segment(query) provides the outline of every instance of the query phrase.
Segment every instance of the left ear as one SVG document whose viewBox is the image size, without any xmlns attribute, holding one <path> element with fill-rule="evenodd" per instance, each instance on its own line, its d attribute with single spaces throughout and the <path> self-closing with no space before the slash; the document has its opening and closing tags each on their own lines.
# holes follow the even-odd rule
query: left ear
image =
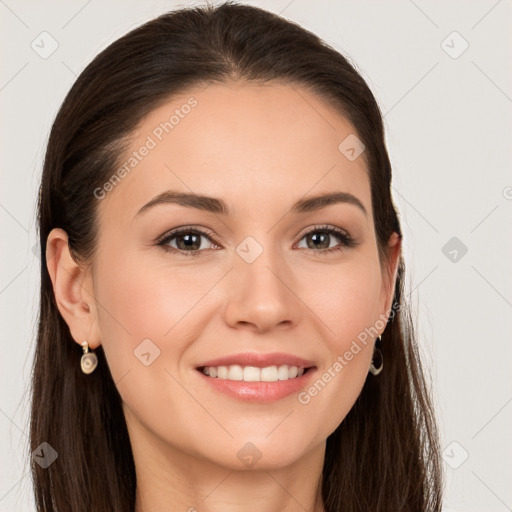
<svg viewBox="0 0 512 512">
<path fill-rule="evenodd" d="M 383 263 L 383 271 L 382 280 L 381 297 L 383 308 L 382 313 L 389 317 L 393 300 L 401 252 L 401 238 L 399 234 L 393 231 L 388 241 L 388 257 Z"/>
</svg>

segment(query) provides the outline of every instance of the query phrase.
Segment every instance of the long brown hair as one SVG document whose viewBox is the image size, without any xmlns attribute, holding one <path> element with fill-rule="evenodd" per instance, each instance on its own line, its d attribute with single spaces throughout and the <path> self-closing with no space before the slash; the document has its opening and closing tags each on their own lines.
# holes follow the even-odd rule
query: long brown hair
<svg viewBox="0 0 512 512">
<path fill-rule="evenodd" d="M 387 257 L 386 244 L 392 232 L 402 233 L 391 195 L 391 167 L 385 143 L 381 112 L 367 84 L 346 58 L 304 28 L 262 9 L 228 2 L 221 5 L 188 8 L 166 13 L 136 28 L 107 47 L 82 72 L 67 95 L 53 123 L 45 157 L 38 206 L 41 265 L 40 308 L 36 350 L 33 365 L 30 444 L 32 451 L 46 441 L 58 454 L 58 459 L 45 469 L 31 459 L 31 466 L 37 511 L 78 512 L 103 511 L 134 512 L 136 477 L 130 442 L 119 396 L 101 347 L 96 350 L 100 365 L 92 375 L 83 375 L 79 364 L 81 349 L 58 311 L 45 259 L 46 240 L 52 228 L 59 227 L 68 233 L 70 250 L 77 261 L 86 264 L 94 258 L 98 228 L 94 190 L 106 182 L 118 165 L 131 133 L 151 110 L 192 86 L 240 79 L 256 82 L 278 81 L 304 87 L 322 96 L 352 123 L 366 148 L 365 155 L 370 181 L 376 235 L 381 259 Z M 401 257 L 394 296 L 394 312 L 383 333 L 381 347 L 386 368 L 378 377 L 369 376 L 354 406 L 327 441 L 321 491 L 326 512 L 441 511 L 443 479 L 438 436 L 430 392 L 422 368 L 408 306 L 403 291 L 405 268 Z"/>
</svg>

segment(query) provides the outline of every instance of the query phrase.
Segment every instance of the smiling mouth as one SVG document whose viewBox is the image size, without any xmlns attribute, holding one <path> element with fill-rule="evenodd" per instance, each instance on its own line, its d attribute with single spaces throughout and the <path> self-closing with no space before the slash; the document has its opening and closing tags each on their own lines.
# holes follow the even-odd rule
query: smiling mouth
<svg viewBox="0 0 512 512">
<path fill-rule="evenodd" d="M 198 371 L 211 378 L 222 380 L 253 382 L 271 382 L 286 381 L 296 379 L 302 376 L 314 367 L 302 367 L 287 365 L 273 365 L 265 367 L 246 366 L 236 365 L 231 365 L 227 366 L 205 366 L 197 368 Z"/>
</svg>

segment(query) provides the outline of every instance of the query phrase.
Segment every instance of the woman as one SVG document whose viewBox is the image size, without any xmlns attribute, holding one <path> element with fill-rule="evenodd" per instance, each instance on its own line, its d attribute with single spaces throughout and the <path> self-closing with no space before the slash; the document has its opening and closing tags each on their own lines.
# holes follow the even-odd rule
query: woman
<svg viewBox="0 0 512 512">
<path fill-rule="evenodd" d="M 436 424 L 403 291 L 404 268 L 399 220 L 390 194 L 391 171 L 379 108 L 366 83 L 344 57 L 301 27 L 258 8 L 228 3 L 215 7 L 190 8 L 164 14 L 115 41 L 84 70 L 65 99 L 53 125 L 46 154 L 39 200 L 39 223 L 42 260 L 41 307 L 34 369 L 31 426 L 32 469 L 38 510 L 196 511 L 441 511 L 442 477 Z"/>
</svg>

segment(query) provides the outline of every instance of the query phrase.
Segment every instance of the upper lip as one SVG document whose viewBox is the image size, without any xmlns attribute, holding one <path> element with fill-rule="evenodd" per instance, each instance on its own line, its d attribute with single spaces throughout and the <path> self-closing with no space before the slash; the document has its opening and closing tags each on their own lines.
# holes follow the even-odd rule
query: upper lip
<svg viewBox="0 0 512 512">
<path fill-rule="evenodd" d="M 294 355 L 283 353 L 269 353 L 265 354 L 250 352 L 252 353 L 246 353 L 234 354 L 227 356 L 206 361 L 196 366 L 196 368 L 238 365 L 243 366 L 250 366 L 262 368 L 264 367 L 286 365 L 307 368 L 315 366 L 313 362 Z"/>
</svg>

